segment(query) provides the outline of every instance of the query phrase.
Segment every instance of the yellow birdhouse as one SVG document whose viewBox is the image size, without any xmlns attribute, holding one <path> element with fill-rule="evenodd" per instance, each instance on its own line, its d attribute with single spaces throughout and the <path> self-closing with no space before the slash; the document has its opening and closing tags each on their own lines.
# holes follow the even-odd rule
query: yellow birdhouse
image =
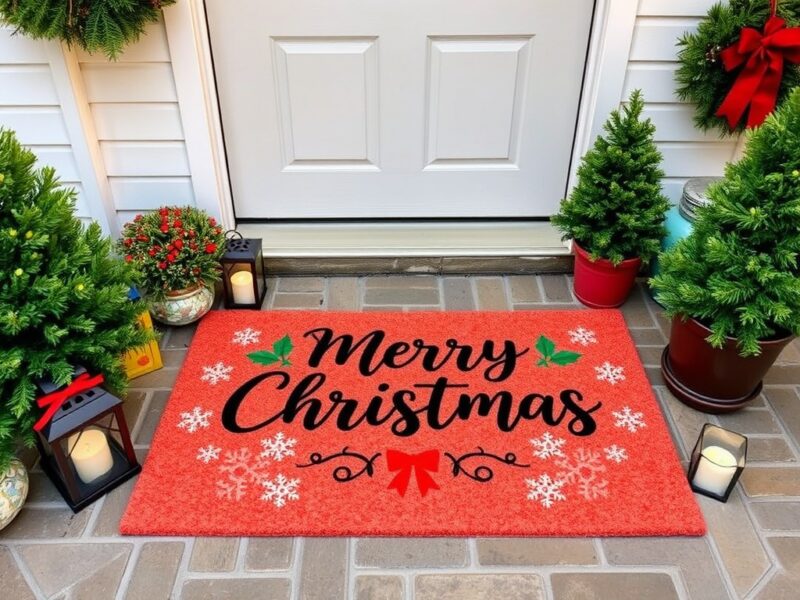
<svg viewBox="0 0 800 600">
<path fill-rule="evenodd" d="M 157 370 L 163 367 L 163 363 L 158 344 L 156 340 L 153 340 L 147 344 L 128 352 L 124 357 L 124 364 L 128 378 L 132 379 Z M 145 310 L 138 318 L 138 323 L 140 327 L 149 330 L 153 330 L 153 324 L 149 312 Z M 138 298 L 138 292 L 132 290 L 130 299 L 134 300 Z"/>
</svg>

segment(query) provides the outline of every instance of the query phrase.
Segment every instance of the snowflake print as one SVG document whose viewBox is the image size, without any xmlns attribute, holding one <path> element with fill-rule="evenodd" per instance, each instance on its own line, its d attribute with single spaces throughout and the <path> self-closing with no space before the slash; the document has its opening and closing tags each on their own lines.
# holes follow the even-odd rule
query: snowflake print
<svg viewBox="0 0 800 600">
<path fill-rule="evenodd" d="M 614 366 L 610 363 L 607 360 L 601 367 L 594 367 L 597 374 L 597 380 L 606 381 L 612 385 L 615 385 L 619 382 L 625 380 L 624 371 L 623 367 L 619 366 Z"/>
<path fill-rule="evenodd" d="M 301 480 L 296 478 L 288 479 L 279 472 L 275 479 L 266 479 L 261 483 L 265 489 L 261 499 L 265 501 L 271 502 L 278 508 L 285 506 L 287 500 L 294 501 L 299 500 L 298 488 Z"/>
<path fill-rule="evenodd" d="M 210 424 L 209 421 L 209 417 L 213 415 L 212 411 L 206 411 L 196 405 L 190 412 L 182 412 L 180 415 L 181 419 L 177 426 L 178 428 L 183 429 L 189 433 L 194 433 L 200 428 L 208 428 Z"/>
<path fill-rule="evenodd" d="M 620 411 L 613 411 L 612 414 L 615 419 L 615 427 L 625 428 L 632 433 L 636 433 L 638 429 L 646 427 L 643 413 L 639 412 L 633 412 L 630 407 L 626 406 Z"/>
<path fill-rule="evenodd" d="M 548 431 L 540 437 L 529 440 L 534 447 L 533 454 L 539 458 L 545 460 L 555 456 L 563 457 L 564 455 L 562 448 L 565 444 L 566 440 L 562 438 L 555 438 Z"/>
<path fill-rule="evenodd" d="M 568 333 L 570 337 L 570 342 L 574 344 L 579 344 L 585 347 L 586 346 L 597 343 L 596 334 L 592 331 L 588 330 L 581 326 L 579 326 L 574 330 L 570 330 Z"/>
<path fill-rule="evenodd" d="M 207 464 L 214 460 L 218 460 L 221 450 L 221 448 L 211 445 L 206 446 L 208 447 L 202 447 L 198 449 L 198 453 L 196 459 L 203 462 Z"/>
<path fill-rule="evenodd" d="M 608 482 L 598 476 L 606 471 L 606 467 L 602 464 L 600 453 L 583 448 L 579 448 L 571 457 L 557 460 L 556 464 L 564 470 L 556 474 L 557 478 L 567 483 L 577 485 L 579 494 L 589 501 L 595 499 L 608 496 L 607 486 Z"/>
<path fill-rule="evenodd" d="M 566 500 L 566 495 L 561 491 L 566 482 L 559 479 L 554 480 L 547 474 L 543 474 L 535 479 L 524 479 L 528 489 L 527 500 L 537 501 L 545 508 L 550 509 L 556 501 L 562 501 Z"/>
<path fill-rule="evenodd" d="M 233 338 L 232 343 L 244 346 L 259 343 L 261 332 L 248 327 L 244 330 L 236 331 Z"/>
<path fill-rule="evenodd" d="M 270 476 L 265 471 L 267 463 L 247 448 L 242 448 L 234 451 L 226 451 L 223 459 L 218 469 L 223 478 L 217 481 L 217 496 L 229 500 L 239 501 L 245 496 L 251 485 L 259 485 Z"/>
<path fill-rule="evenodd" d="M 233 369 L 233 366 L 226 366 L 221 362 L 217 362 L 215 365 L 203 367 L 204 375 L 200 377 L 201 381 L 206 381 L 211 385 L 215 385 L 222 380 L 230 380 L 230 373 Z"/>
<path fill-rule="evenodd" d="M 612 461 L 618 464 L 628 459 L 628 455 L 626 449 L 618 446 L 615 444 L 605 448 L 604 449 L 605 454 L 608 461 Z"/>
<path fill-rule="evenodd" d="M 262 439 L 261 443 L 263 450 L 260 455 L 263 458 L 269 458 L 279 462 L 286 457 L 296 455 L 293 449 L 297 442 L 295 438 L 286 438 L 283 432 L 279 432 L 272 438 Z"/>
</svg>

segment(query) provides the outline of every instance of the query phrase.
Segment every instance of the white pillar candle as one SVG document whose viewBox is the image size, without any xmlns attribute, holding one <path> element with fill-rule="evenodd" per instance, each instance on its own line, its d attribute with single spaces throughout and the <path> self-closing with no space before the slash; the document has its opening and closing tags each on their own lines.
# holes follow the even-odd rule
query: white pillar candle
<svg viewBox="0 0 800 600">
<path fill-rule="evenodd" d="M 724 496 L 737 468 L 737 460 L 731 452 L 719 446 L 709 446 L 702 451 L 697 470 L 693 481 L 696 486 L 718 496 Z"/>
<path fill-rule="evenodd" d="M 247 271 L 239 271 L 230 276 L 230 280 L 234 304 L 255 304 L 255 293 L 253 285 L 253 277 L 251 272 Z"/>
<path fill-rule="evenodd" d="M 97 429 L 91 428 L 74 434 L 68 438 L 68 447 L 71 459 L 81 480 L 85 483 L 89 483 L 109 472 L 114 464 L 107 437 L 103 432 Z"/>
</svg>

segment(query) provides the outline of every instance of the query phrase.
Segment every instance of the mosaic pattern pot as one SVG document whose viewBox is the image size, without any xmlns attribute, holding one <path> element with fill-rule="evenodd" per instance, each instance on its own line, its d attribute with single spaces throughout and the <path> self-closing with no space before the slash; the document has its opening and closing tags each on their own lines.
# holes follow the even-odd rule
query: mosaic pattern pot
<svg viewBox="0 0 800 600">
<path fill-rule="evenodd" d="M 177 326 L 190 324 L 200 319 L 211 309 L 214 299 L 214 290 L 201 285 L 190 288 L 169 292 L 163 301 L 151 302 L 150 310 L 154 319 L 166 325 Z"/>
<path fill-rule="evenodd" d="M 29 486 L 29 480 L 27 471 L 23 463 L 13 458 L 9 466 L 4 472 L 0 474 L 0 530 L 6 527 L 16 516 L 22 507 L 27 497 Z"/>
</svg>

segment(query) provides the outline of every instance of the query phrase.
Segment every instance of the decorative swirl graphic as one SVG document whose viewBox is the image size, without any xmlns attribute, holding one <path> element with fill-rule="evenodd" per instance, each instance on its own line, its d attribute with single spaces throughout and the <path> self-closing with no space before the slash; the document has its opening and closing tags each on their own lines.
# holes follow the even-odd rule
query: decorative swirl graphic
<svg viewBox="0 0 800 600">
<path fill-rule="evenodd" d="M 506 453 L 505 456 L 500 456 L 486 452 L 482 447 L 478 446 L 478 452 L 471 452 L 463 455 L 457 458 L 448 452 L 443 454 L 450 459 L 453 464 L 453 476 L 456 477 L 461 473 L 473 480 L 481 483 L 485 483 L 491 480 L 494 476 L 494 472 L 492 468 L 485 464 L 480 464 L 471 470 L 462 466 L 462 462 L 468 461 L 474 459 L 478 459 L 482 461 L 491 460 L 496 461 L 504 465 L 512 467 L 526 468 L 531 466 L 527 464 L 518 463 L 516 455 L 511 452 Z"/>
<path fill-rule="evenodd" d="M 369 477 L 373 477 L 375 468 L 374 463 L 381 454 L 379 451 L 370 458 L 359 453 L 349 451 L 346 445 L 341 452 L 327 456 L 324 456 L 317 452 L 311 453 L 308 464 L 297 464 L 297 468 L 305 468 L 317 466 L 333 460 L 356 460 L 362 463 L 360 469 L 355 471 L 349 465 L 340 465 L 335 468 L 332 473 L 334 480 L 340 483 L 346 483 L 352 481 L 365 474 Z"/>
</svg>

